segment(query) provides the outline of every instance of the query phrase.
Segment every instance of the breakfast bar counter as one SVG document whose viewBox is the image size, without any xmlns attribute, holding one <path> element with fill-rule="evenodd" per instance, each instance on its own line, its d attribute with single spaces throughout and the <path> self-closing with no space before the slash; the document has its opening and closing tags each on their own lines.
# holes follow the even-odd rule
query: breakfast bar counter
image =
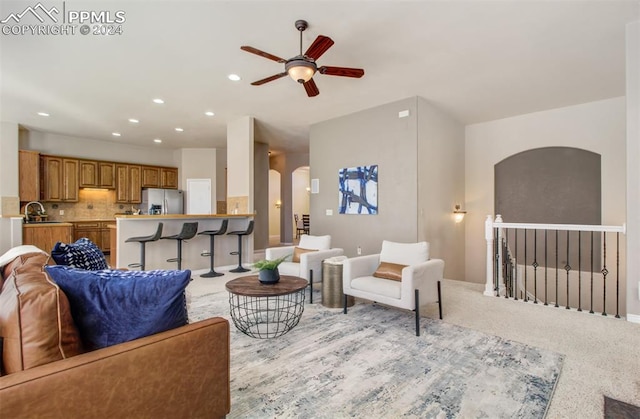
<svg viewBox="0 0 640 419">
<path fill-rule="evenodd" d="M 217 230 L 225 219 L 229 220 L 227 231 L 244 230 L 255 214 L 216 214 L 208 215 L 186 214 L 168 214 L 166 215 L 116 215 L 116 244 L 115 261 L 112 255 L 112 264 L 119 268 L 125 268 L 130 264 L 140 262 L 140 244 L 136 242 L 126 242 L 127 238 L 139 236 L 146 236 L 154 234 L 159 223 L 163 222 L 163 229 L 162 236 L 170 236 L 180 233 L 182 226 L 185 222 L 198 222 L 198 233 L 207 230 Z M 176 240 L 160 240 L 146 243 L 146 270 L 161 269 L 177 269 L 177 264 L 166 260 L 176 257 L 177 250 Z M 210 243 L 207 235 L 197 235 L 191 239 L 183 241 L 182 269 L 199 270 L 209 268 L 209 257 L 200 256 L 205 252 L 209 252 Z M 215 267 L 237 265 L 238 257 L 229 253 L 237 251 L 238 242 L 237 235 L 229 236 L 225 234 L 215 237 Z M 252 261 L 253 249 L 253 235 L 243 237 L 243 263 Z"/>
</svg>

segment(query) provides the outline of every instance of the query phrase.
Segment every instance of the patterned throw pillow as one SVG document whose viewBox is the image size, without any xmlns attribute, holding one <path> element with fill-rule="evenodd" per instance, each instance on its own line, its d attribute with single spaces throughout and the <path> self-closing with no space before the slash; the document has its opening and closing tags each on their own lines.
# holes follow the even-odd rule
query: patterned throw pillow
<svg viewBox="0 0 640 419">
<path fill-rule="evenodd" d="M 68 297 L 73 318 L 77 325 L 86 349 L 93 350 L 136 339 L 185 325 L 188 321 L 185 294 L 185 289 L 190 280 L 191 270 L 124 271 L 120 270 L 85 270 L 63 266 L 47 266 L 46 271 Z"/>
<path fill-rule="evenodd" d="M 51 253 L 51 255 L 57 264 L 74 267 L 87 270 L 93 270 L 108 269 L 108 265 L 105 257 L 101 250 L 92 242 L 87 238 L 81 238 L 74 243 L 67 244 L 60 242 L 56 243 Z"/>
</svg>

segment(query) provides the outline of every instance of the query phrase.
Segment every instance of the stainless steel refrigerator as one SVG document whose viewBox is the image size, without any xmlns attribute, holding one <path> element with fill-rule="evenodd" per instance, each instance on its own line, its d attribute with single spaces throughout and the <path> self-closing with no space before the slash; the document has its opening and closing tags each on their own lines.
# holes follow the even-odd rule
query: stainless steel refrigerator
<svg viewBox="0 0 640 419">
<path fill-rule="evenodd" d="M 151 188 L 142 190 L 142 204 L 141 208 L 144 214 L 184 214 L 184 195 L 182 190 L 168 189 L 161 189 Z"/>
</svg>

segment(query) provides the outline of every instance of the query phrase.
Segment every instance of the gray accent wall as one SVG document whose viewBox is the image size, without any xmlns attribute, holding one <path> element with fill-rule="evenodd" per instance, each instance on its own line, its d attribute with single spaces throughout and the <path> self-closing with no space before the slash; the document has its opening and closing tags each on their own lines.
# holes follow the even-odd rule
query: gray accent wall
<svg viewBox="0 0 640 419">
<path fill-rule="evenodd" d="M 379 253 L 383 239 L 404 242 L 429 241 L 431 246 L 431 257 L 445 259 L 445 274 L 447 278 L 464 279 L 464 226 L 453 223 L 452 212 L 456 199 L 463 205 L 464 189 L 464 127 L 422 98 L 412 97 L 313 125 L 310 134 L 310 179 L 319 179 L 319 193 L 311 194 L 311 233 L 315 235 L 331 234 L 333 247 L 343 247 L 348 257 L 356 256 L 359 246 L 363 255 Z M 338 172 L 341 168 L 378 164 L 378 215 L 354 215 L 338 214 Z M 399 112 L 408 111 L 408 116 L 399 118 Z M 327 211 L 332 211 L 334 215 L 327 215 Z"/>
</svg>

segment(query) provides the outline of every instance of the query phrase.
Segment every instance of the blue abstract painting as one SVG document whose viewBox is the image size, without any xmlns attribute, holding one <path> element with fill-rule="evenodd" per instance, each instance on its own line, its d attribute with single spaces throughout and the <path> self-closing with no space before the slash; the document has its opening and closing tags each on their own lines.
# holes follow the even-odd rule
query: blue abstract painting
<svg viewBox="0 0 640 419">
<path fill-rule="evenodd" d="M 378 165 L 372 165 L 370 166 L 361 166 L 349 168 L 344 168 L 339 170 L 339 214 L 378 214 L 378 199 L 377 195 L 378 191 Z"/>
</svg>

